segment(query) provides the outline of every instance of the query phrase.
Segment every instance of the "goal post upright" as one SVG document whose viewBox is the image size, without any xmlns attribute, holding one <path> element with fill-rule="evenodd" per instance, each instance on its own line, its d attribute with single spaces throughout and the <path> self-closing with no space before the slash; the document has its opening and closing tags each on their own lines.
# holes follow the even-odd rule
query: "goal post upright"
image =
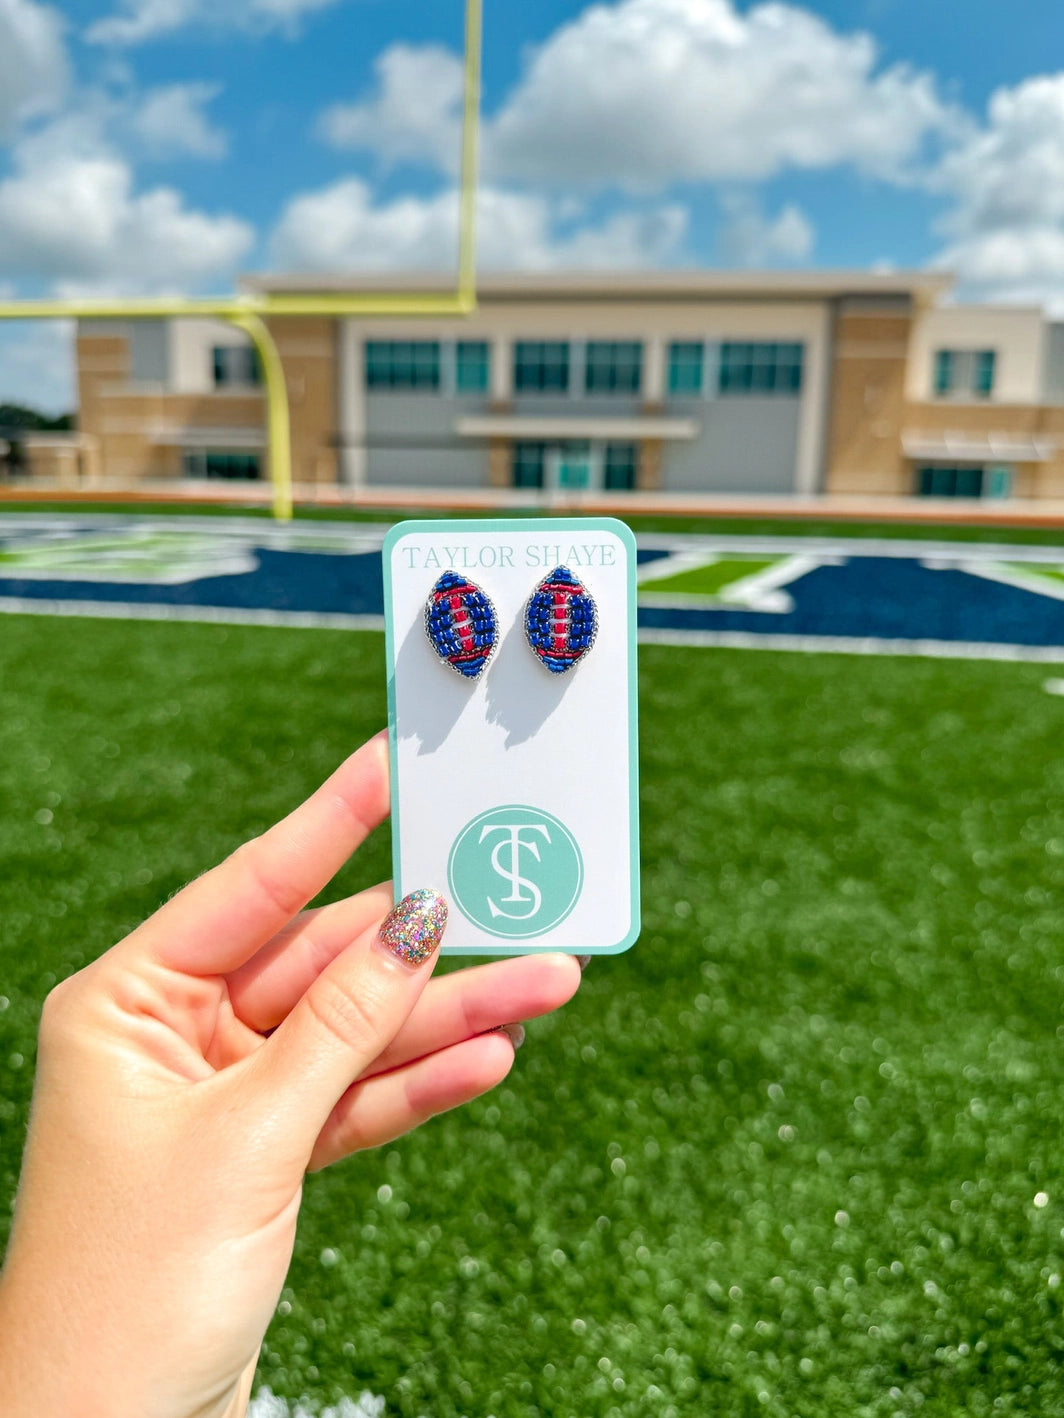
<svg viewBox="0 0 1064 1418">
<path fill-rule="evenodd" d="M 370 315 L 397 317 L 467 316 L 476 309 L 476 201 L 483 0 L 465 0 L 465 45 L 460 177 L 458 199 L 458 252 L 457 283 L 453 292 L 353 292 L 317 295 L 256 293 L 216 298 L 173 297 L 0 300 L 0 320 L 67 319 L 103 319 L 126 320 L 195 317 L 224 319 L 247 334 L 258 354 L 262 366 L 267 406 L 267 434 L 274 517 L 284 521 L 292 518 L 290 415 L 283 364 L 266 320 L 284 317 Z"/>
</svg>

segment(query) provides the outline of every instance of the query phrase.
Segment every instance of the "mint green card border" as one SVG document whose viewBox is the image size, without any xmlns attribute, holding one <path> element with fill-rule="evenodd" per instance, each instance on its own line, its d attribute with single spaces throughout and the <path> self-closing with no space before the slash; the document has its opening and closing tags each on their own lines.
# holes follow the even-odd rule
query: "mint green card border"
<svg viewBox="0 0 1064 1418">
<path fill-rule="evenodd" d="M 635 536 L 627 525 L 616 518 L 522 518 L 422 519 L 405 521 L 390 527 L 382 546 L 392 820 L 394 898 L 396 902 L 422 882 L 406 888 L 401 880 L 398 763 L 395 692 L 395 660 L 396 652 L 391 573 L 392 550 L 397 542 L 413 533 L 475 533 L 511 531 L 555 533 L 600 531 L 615 534 L 627 550 L 627 593 L 630 831 L 630 871 L 631 891 L 629 932 L 618 942 L 609 945 L 564 947 L 517 942 L 512 945 L 441 946 L 441 955 L 517 955 L 554 952 L 600 955 L 623 953 L 637 941 L 641 928 L 639 825 L 637 625 L 636 576 L 637 564 Z"/>
</svg>

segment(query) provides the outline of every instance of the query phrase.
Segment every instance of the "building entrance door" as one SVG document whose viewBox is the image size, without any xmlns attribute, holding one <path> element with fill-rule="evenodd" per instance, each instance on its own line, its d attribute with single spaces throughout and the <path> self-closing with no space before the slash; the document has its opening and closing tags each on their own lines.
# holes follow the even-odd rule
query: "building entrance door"
<svg viewBox="0 0 1064 1418">
<path fill-rule="evenodd" d="M 547 455 L 546 482 L 547 486 L 554 489 L 572 491 L 600 487 L 602 482 L 601 458 L 597 457 L 589 444 L 575 444 L 551 448 Z"/>
</svg>

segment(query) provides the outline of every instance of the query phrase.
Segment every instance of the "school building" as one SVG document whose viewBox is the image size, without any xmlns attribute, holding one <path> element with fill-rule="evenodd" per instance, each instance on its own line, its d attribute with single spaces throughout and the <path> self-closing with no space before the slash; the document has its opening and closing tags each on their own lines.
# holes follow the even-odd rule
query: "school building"
<svg viewBox="0 0 1064 1418">
<path fill-rule="evenodd" d="M 1052 498 L 1064 497 L 1064 327 L 1036 308 L 950 304 L 950 277 L 938 274 L 688 272 L 511 275 L 483 277 L 476 314 L 458 318 L 283 318 L 269 322 L 285 368 L 292 421 L 293 476 L 297 484 L 359 489 L 646 489 L 668 494 L 832 494 Z M 80 321 L 77 333 L 78 433 L 30 448 L 33 470 L 85 485 L 266 477 L 264 401 L 256 359 L 244 336 L 223 321 Z M 446 290 L 444 281 L 266 276 L 245 279 L 243 289 L 291 294 L 373 289 Z"/>
</svg>

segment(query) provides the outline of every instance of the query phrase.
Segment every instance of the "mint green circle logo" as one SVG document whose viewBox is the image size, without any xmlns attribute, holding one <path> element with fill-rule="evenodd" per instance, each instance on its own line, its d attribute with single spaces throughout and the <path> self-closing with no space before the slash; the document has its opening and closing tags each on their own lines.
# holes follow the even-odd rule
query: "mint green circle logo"
<svg viewBox="0 0 1064 1418">
<path fill-rule="evenodd" d="M 448 859 L 448 878 L 452 899 L 467 918 L 490 935 L 518 939 L 539 936 L 565 919 L 575 906 L 583 886 L 583 864 L 579 848 L 571 832 L 555 817 L 539 809 L 517 805 L 493 809 L 477 816 L 458 833 Z"/>
</svg>

